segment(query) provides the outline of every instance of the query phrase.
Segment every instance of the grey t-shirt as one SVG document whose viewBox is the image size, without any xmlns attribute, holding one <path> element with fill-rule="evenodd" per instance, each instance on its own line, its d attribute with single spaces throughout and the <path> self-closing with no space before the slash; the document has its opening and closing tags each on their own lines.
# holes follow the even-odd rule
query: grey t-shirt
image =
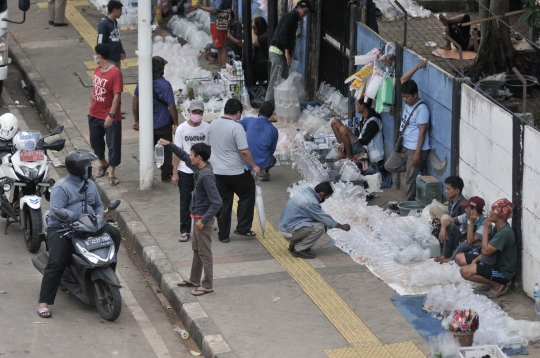
<svg viewBox="0 0 540 358">
<path fill-rule="evenodd" d="M 244 150 L 248 148 L 248 144 L 245 131 L 241 125 L 233 120 L 224 117 L 211 121 L 208 132 L 209 142 L 212 151 L 210 161 L 212 165 L 214 173 L 218 175 L 238 175 L 244 173 L 245 167 L 244 161 L 239 151 Z"/>
</svg>

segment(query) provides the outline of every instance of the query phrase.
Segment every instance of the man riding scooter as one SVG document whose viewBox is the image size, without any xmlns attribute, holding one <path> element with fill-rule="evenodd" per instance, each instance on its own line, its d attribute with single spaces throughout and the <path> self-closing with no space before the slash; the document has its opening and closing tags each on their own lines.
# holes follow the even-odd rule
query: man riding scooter
<svg viewBox="0 0 540 358">
<path fill-rule="evenodd" d="M 69 262 L 74 251 L 71 241 L 56 231 L 63 229 L 62 223 L 54 215 L 57 210 L 63 209 L 68 213 L 70 221 L 75 221 L 83 214 L 104 216 L 104 207 L 97 190 L 95 183 L 90 179 L 92 175 L 92 162 L 98 159 L 97 155 L 85 150 L 77 150 L 69 153 L 65 161 L 65 166 L 69 174 L 57 182 L 52 189 L 50 199 L 50 208 L 47 229 L 47 237 L 49 256 L 44 272 L 37 311 L 40 317 L 45 318 L 53 317 L 48 306 L 54 304 L 54 300 L 61 281 L 64 269 Z M 106 225 L 105 230 L 111 237 L 114 243 L 116 255 L 122 238 L 119 230 L 111 225 Z"/>
</svg>

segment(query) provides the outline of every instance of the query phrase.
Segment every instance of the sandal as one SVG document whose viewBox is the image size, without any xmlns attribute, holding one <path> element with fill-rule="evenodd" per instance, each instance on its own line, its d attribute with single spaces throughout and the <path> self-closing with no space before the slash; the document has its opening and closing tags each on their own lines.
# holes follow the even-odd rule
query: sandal
<svg viewBox="0 0 540 358">
<path fill-rule="evenodd" d="M 244 234 L 241 233 L 236 230 L 234 230 L 234 234 L 241 236 L 248 237 L 256 237 L 256 233 L 254 231 L 250 231 Z"/>
<path fill-rule="evenodd" d="M 108 164 L 104 166 L 98 166 L 98 171 L 95 176 L 95 178 L 99 178 L 104 177 L 107 172 L 108 167 L 109 169 L 109 164 Z"/>
<path fill-rule="evenodd" d="M 45 308 L 42 308 L 37 311 L 38 315 L 42 318 L 52 318 L 52 315 L 48 307 L 43 307 Z"/>
<path fill-rule="evenodd" d="M 109 176 L 108 179 L 109 179 L 109 183 L 111 186 L 115 186 L 119 184 L 120 183 L 118 179 L 114 176 Z"/>
<path fill-rule="evenodd" d="M 190 234 L 188 233 L 182 233 L 180 236 L 180 237 L 178 241 L 181 242 L 187 242 L 190 238 Z"/>
<path fill-rule="evenodd" d="M 509 287 L 509 285 L 505 285 L 501 291 L 499 292 L 494 291 L 496 290 L 491 289 L 486 292 L 482 293 L 483 294 L 487 297 L 492 299 L 500 297 L 508 293 Z"/>
<path fill-rule="evenodd" d="M 197 289 L 197 290 L 192 291 L 192 295 L 198 297 L 198 296 L 202 296 L 206 294 L 212 293 L 214 291 L 212 290 L 201 290 Z"/>
<path fill-rule="evenodd" d="M 177 286 L 182 287 L 200 287 L 200 285 L 197 285 L 191 282 L 184 280 L 182 281 L 177 283 Z"/>
</svg>

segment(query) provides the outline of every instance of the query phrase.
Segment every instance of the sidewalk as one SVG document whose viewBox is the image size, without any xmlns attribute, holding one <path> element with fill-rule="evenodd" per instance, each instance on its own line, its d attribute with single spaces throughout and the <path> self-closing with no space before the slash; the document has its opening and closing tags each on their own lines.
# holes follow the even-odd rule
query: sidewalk
<svg viewBox="0 0 540 358">
<path fill-rule="evenodd" d="M 123 125 L 122 164 L 118 167 L 117 176 L 122 183 L 112 188 L 105 179 L 98 179 L 97 183 L 105 200 L 122 199 L 123 203 L 117 214 L 117 220 L 124 234 L 126 245 L 142 258 L 172 307 L 181 318 L 206 357 L 370 357 L 430 357 L 430 347 L 397 310 L 390 299 L 396 293 L 383 282 L 327 241 L 320 242 L 313 248 L 318 257 L 312 261 L 293 258 L 287 250 L 285 240 L 277 235 L 276 228 L 288 195 L 285 188 L 302 178 L 289 165 L 273 168 L 271 181 L 262 183 L 267 217 L 266 238 L 248 239 L 231 235 L 231 243 L 220 243 L 215 232 L 213 241 L 215 293 L 198 298 L 191 296 L 189 290 L 177 287 L 176 282 L 188 277 L 192 257 L 191 242 L 179 244 L 179 197 L 177 187 L 159 182 L 159 170 L 155 170 L 156 187 L 150 191 L 139 191 L 138 132 L 132 131 L 131 95 L 126 92 L 122 95 L 122 110 L 127 113 Z M 36 92 L 36 100 L 48 122 L 66 125 L 65 135 L 71 144 L 65 151 L 75 148 L 89 148 L 87 118 L 90 90 L 74 73 L 84 77 L 88 69 L 84 62 L 92 60 L 91 46 L 83 39 L 93 39 L 92 28 L 96 27 L 101 15 L 83 1 L 68 1 L 68 27 L 56 28 L 47 26 L 46 12 L 33 5 L 28 13 L 25 25 L 10 25 L 10 51 L 14 61 L 24 72 L 29 86 Z M 123 70 L 126 79 L 136 81 L 135 51 L 137 31 L 122 31 L 122 39 L 129 60 Z M 374 204 L 383 205 L 391 199 L 403 199 L 401 193 L 390 190 L 379 195 Z M 233 215 L 233 229 L 236 223 Z"/>
</svg>

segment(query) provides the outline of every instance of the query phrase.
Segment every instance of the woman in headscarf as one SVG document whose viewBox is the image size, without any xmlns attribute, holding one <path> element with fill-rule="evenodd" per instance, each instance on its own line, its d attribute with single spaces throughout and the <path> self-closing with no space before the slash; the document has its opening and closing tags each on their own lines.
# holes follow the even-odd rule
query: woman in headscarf
<svg viewBox="0 0 540 358">
<path fill-rule="evenodd" d="M 508 219 L 512 217 L 514 206 L 508 199 L 499 199 L 492 205 L 490 214 L 489 212 L 484 223 L 484 235 L 482 241 L 482 254 L 485 256 L 497 255 L 494 265 L 483 262 L 482 256 L 477 256 L 474 260 L 472 254 L 461 254 L 460 260 L 466 259 L 467 265 L 461 268 L 461 274 L 464 279 L 487 285 L 491 288 L 483 294 L 491 298 L 500 297 L 508 292 L 510 283 L 516 273 L 517 255 L 517 250 L 514 233 L 512 229 L 508 223 Z M 488 233 L 492 223 L 496 224 L 491 234 Z"/>
<path fill-rule="evenodd" d="M 253 76 L 254 82 L 258 82 L 261 84 L 266 81 L 268 81 L 268 64 L 269 54 L 268 31 L 268 26 L 266 20 L 262 17 L 256 17 L 252 22 L 252 33 L 253 55 Z"/>
</svg>

